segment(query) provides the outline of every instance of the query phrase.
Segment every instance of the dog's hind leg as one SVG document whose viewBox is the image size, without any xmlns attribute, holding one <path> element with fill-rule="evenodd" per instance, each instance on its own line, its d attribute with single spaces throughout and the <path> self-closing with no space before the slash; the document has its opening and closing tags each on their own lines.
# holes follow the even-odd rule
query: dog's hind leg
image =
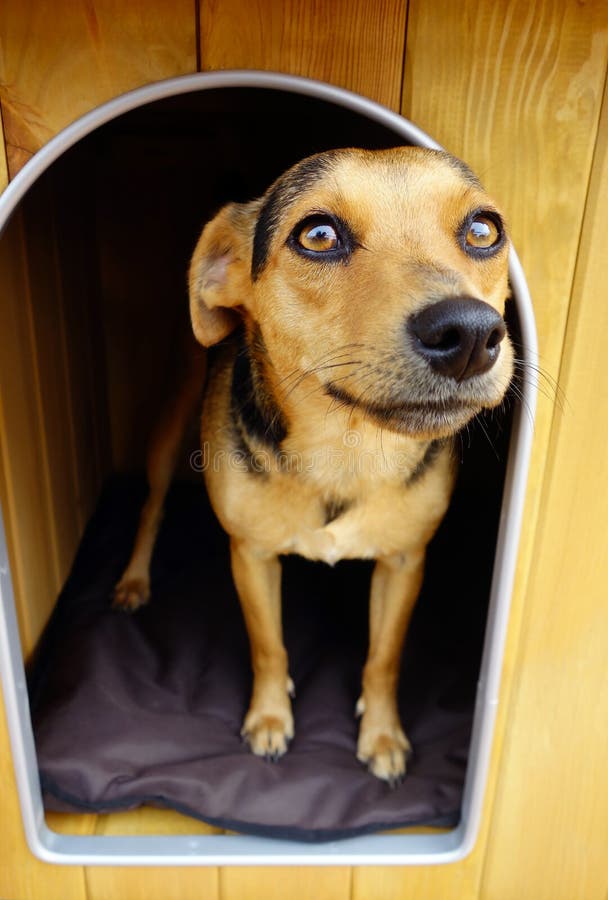
<svg viewBox="0 0 608 900">
<path fill-rule="evenodd" d="M 203 349 L 195 347 L 187 361 L 187 371 L 170 403 L 165 409 L 152 434 L 147 456 L 146 469 L 149 492 L 141 513 L 131 558 L 114 591 L 113 606 L 128 611 L 133 611 L 148 601 L 150 596 L 150 564 L 157 534 L 162 518 L 166 494 L 169 489 L 186 429 L 200 405 L 206 370 L 206 355 Z"/>
</svg>

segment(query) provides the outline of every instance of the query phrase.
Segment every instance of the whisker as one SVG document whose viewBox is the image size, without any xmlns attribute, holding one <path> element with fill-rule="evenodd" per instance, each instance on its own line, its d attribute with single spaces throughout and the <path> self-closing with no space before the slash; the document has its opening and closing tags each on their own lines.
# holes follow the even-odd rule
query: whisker
<svg viewBox="0 0 608 900">
<path fill-rule="evenodd" d="M 483 414 L 479 414 L 479 415 L 475 417 L 475 421 L 478 426 L 487 440 L 492 451 L 497 460 L 500 461 L 500 455 L 496 449 L 494 445 L 490 436 L 489 432 L 484 424 L 483 419 Z"/>
<path fill-rule="evenodd" d="M 299 386 L 304 380 L 320 372 L 337 368 L 359 365 L 362 361 L 357 359 L 353 359 L 351 353 L 354 348 L 364 348 L 368 350 L 374 350 L 373 346 L 358 342 L 351 343 L 342 345 L 327 352 L 320 356 L 314 364 L 302 371 L 296 369 L 280 380 L 277 385 L 277 389 L 282 389 L 283 400 L 287 399 Z"/>
<path fill-rule="evenodd" d="M 277 390 L 287 385 L 290 380 L 295 378 L 296 380 L 305 378 L 312 374 L 324 365 L 323 363 L 318 363 L 318 364 L 305 370 L 295 369 L 287 375 L 277 381 Z M 345 364 L 349 364 L 350 360 L 349 358 Z M 346 356 L 348 354 L 342 354 L 342 356 Z M 339 356 L 335 358 L 340 358 Z"/>
<path fill-rule="evenodd" d="M 314 385 L 314 386 L 309 392 L 298 398 L 298 402 L 303 402 L 308 399 L 316 393 L 325 393 L 325 387 L 327 386 L 320 382 Z M 335 385 L 351 376 L 351 372 L 337 378 L 332 379 L 332 384 Z M 345 403 L 346 406 L 350 404 Z"/>
<path fill-rule="evenodd" d="M 344 344 L 325 353 L 320 357 L 316 361 L 312 366 L 304 370 L 306 373 L 315 371 L 318 367 L 342 358 L 349 355 L 353 348 L 365 347 L 364 343 L 356 342 L 358 343 Z M 295 369 L 278 381 L 277 387 L 281 386 L 286 381 L 287 381 L 295 375 L 303 374 L 299 369 Z"/>
<path fill-rule="evenodd" d="M 500 410 L 506 409 L 511 405 L 514 400 L 521 406 L 527 416 L 531 426 L 534 430 L 535 424 L 534 416 L 530 406 L 520 386 L 513 380 L 508 388 L 500 405 L 497 409 Z"/>
<path fill-rule="evenodd" d="M 514 365 L 518 373 L 530 373 L 534 385 L 539 392 L 548 399 L 557 403 L 563 413 L 565 405 L 569 407 L 569 403 L 565 393 L 557 380 L 546 371 L 535 364 L 526 360 L 514 359 Z"/>
<path fill-rule="evenodd" d="M 533 384 L 539 394 L 550 402 L 555 404 L 562 414 L 565 411 L 561 396 L 551 389 L 544 386 L 535 381 Z M 514 379 L 508 389 L 515 394 L 517 399 L 529 406 L 520 378 Z"/>
<path fill-rule="evenodd" d="M 527 360 L 522 355 L 515 358 L 514 362 L 524 368 L 527 368 L 534 372 L 551 384 L 552 388 L 564 396 L 558 378 L 551 374 L 548 368 L 543 365 L 545 358 L 540 354 L 535 354 L 535 360 Z M 516 351 L 526 351 L 523 343 L 511 339 L 512 345 Z"/>
<path fill-rule="evenodd" d="M 342 367 L 350 367 L 361 364 L 362 360 L 350 360 L 340 363 L 333 363 L 319 366 L 313 369 L 309 369 L 298 374 L 300 375 L 283 395 L 283 400 L 287 400 L 291 395 L 300 385 L 307 378 L 324 371 Z M 319 383 L 311 393 L 313 393 L 317 390 L 323 387 Z M 348 377 L 347 373 L 344 377 Z"/>
<path fill-rule="evenodd" d="M 357 372 L 348 374 L 334 379 L 331 383 L 336 384 L 354 375 L 354 387 L 362 382 L 366 383 L 377 375 L 377 367 L 370 363 L 365 363 Z M 339 398 L 333 397 L 331 402 L 328 407 L 326 414 L 326 418 L 331 413 L 342 408 L 349 408 L 348 425 L 350 429 L 350 423 L 355 412 L 355 408 L 351 403 L 344 399 L 340 400 Z M 363 398 L 363 391 L 360 395 L 353 398 L 356 403 L 361 403 Z"/>
</svg>

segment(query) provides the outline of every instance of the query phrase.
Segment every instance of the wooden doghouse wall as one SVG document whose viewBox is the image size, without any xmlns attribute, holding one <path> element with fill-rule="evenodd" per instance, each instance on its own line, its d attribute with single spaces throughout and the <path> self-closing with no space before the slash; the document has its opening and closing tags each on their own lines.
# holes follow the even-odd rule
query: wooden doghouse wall
<svg viewBox="0 0 608 900">
<path fill-rule="evenodd" d="M 460 0 L 334 0 L 199 0 L 134 0 L 125 4 L 113 0 L 5 0 L 0 7 L 0 97 L 5 155 L 0 146 L 0 187 L 45 143 L 76 117 L 124 91 L 160 79 L 201 70 L 256 67 L 309 76 L 349 88 L 401 112 L 470 164 L 506 210 L 534 299 L 540 340 L 541 395 L 490 777 L 479 839 L 470 857 L 455 865 L 435 868 L 153 869 L 54 867 L 33 860 L 24 842 L 4 720 L 0 725 L 0 896 L 5 900 L 164 900 L 169 897 L 241 900 L 281 898 L 335 900 L 606 900 L 608 889 L 608 683 L 606 679 L 608 553 L 605 536 L 608 507 L 608 371 L 604 343 L 608 328 L 608 258 L 603 201 L 608 195 L 608 6 L 604 0 Z M 83 257 L 69 282 L 36 283 L 33 226 L 54 230 L 56 213 L 40 198 L 36 216 L 18 214 L 3 241 L 0 262 L 0 490 L 18 596 L 29 601 L 20 605 L 24 643 L 31 647 L 62 581 L 111 453 L 104 440 L 108 404 L 95 343 L 94 295 L 84 311 L 77 301 L 82 289 L 94 290 L 95 261 Z M 81 833 L 204 832 L 206 827 L 168 813 L 145 810 L 118 816 L 52 816 L 51 827 Z M 87 201 L 79 193 L 66 199 L 71 241 L 84 239 L 76 225 Z M 52 424 L 57 414 L 72 424 L 69 455 L 63 454 Z M 78 353 L 64 353 L 66 328 L 84 335 Z M 52 246 L 58 265 L 67 249 L 58 231 Z M 562 393 L 557 398 L 551 380 L 558 377 Z M 81 410 L 93 411 L 83 429 Z"/>
</svg>

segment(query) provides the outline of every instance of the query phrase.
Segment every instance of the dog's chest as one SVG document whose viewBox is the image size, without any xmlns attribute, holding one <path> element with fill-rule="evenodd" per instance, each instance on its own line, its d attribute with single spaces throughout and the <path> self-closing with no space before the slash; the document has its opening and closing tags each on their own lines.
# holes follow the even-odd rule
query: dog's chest
<svg viewBox="0 0 608 900">
<path fill-rule="evenodd" d="M 240 445 L 235 437 L 235 427 L 225 425 L 230 387 L 226 378 L 222 391 L 208 394 L 203 419 L 203 446 L 209 447 L 210 458 L 204 472 L 211 502 L 225 530 L 233 537 L 246 541 L 263 556 L 293 553 L 332 564 L 343 558 L 381 558 L 404 553 L 427 542 L 446 510 L 453 482 L 449 453 L 433 450 L 432 442 L 422 443 L 386 433 L 379 439 L 378 430 L 348 417 L 346 421 L 326 415 L 299 431 L 293 421 L 279 451 L 268 448 L 248 432 Z"/>
<path fill-rule="evenodd" d="M 266 535 L 275 552 L 282 554 L 294 553 L 307 558 L 333 564 L 339 560 L 353 558 L 372 559 L 400 554 L 419 543 L 421 534 L 426 534 L 444 513 L 449 497 L 449 490 L 432 486 L 430 478 L 428 487 L 408 488 L 404 481 L 393 480 L 370 485 L 347 480 L 341 481 L 339 491 L 334 484 L 329 492 L 320 492 L 316 484 L 292 483 L 288 487 L 279 481 L 270 488 L 268 502 L 272 510 L 272 523 L 266 530 Z"/>
<path fill-rule="evenodd" d="M 360 504 L 358 509 L 350 506 L 330 521 L 322 521 L 315 525 L 310 520 L 315 518 L 315 506 L 320 506 L 322 514 L 326 504 L 317 502 L 313 507 L 311 516 L 303 517 L 294 516 L 286 523 L 284 539 L 279 548 L 279 553 L 295 553 L 307 558 L 333 564 L 341 559 L 354 558 L 376 558 L 395 551 L 395 529 L 386 517 L 382 520 L 379 508 L 364 509 L 370 504 Z"/>
</svg>

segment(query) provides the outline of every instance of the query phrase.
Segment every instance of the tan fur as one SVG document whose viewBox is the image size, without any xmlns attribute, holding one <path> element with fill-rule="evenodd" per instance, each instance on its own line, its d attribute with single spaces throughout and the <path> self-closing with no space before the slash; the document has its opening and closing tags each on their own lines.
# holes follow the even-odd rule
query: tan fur
<svg viewBox="0 0 608 900">
<path fill-rule="evenodd" d="M 191 317 L 198 342 L 210 347 L 242 321 L 251 353 L 257 352 L 266 390 L 288 424 L 278 454 L 250 435 L 249 450 L 264 474 L 250 471 L 236 459 L 231 407 L 231 385 L 236 346 L 226 343 L 210 375 L 202 417 L 202 439 L 211 462 L 205 474 L 210 500 L 231 541 L 232 568 L 250 639 L 255 684 L 243 731 L 255 754 L 281 756 L 293 734 L 288 662 L 281 635 L 280 554 L 294 553 L 331 563 L 344 558 L 376 558 L 370 597 L 370 644 L 357 711 L 362 715 L 357 755 L 379 777 L 394 782 L 404 775 L 409 744 L 398 717 L 396 691 L 400 652 L 422 580 L 426 547 L 447 509 L 454 479 L 454 465 L 449 438 L 480 410 L 499 404 L 512 375 L 512 348 L 505 338 L 497 361 L 488 372 L 456 387 L 428 372 L 405 344 L 404 321 L 436 298 L 468 296 L 482 300 L 502 314 L 508 292 L 507 271 L 508 243 L 496 254 L 482 260 L 466 255 L 457 239 L 458 228 L 469 211 L 496 208 L 482 189 L 441 154 L 410 147 L 389 151 L 340 151 L 323 177 L 286 196 L 275 222 L 265 264 L 255 279 L 251 275 L 254 233 L 265 200 L 225 207 L 202 232 L 190 269 Z M 295 253 L 289 237 L 297 222 L 322 210 L 340 218 L 357 234 L 360 244 L 345 263 L 318 264 Z M 411 398 L 418 403 L 434 392 L 443 401 L 451 391 L 462 401 L 462 407 L 425 414 L 419 422 L 389 417 L 382 428 L 364 404 L 380 402 L 390 408 Z M 419 479 L 413 476 L 432 440 L 446 439 L 435 460 Z M 326 394 L 328 378 L 362 403 L 347 406 Z M 326 524 L 323 510 L 335 497 L 349 502 L 344 511 Z M 258 335 L 263 341 L 263 351 L 251 351 Z"/>
</svg>

